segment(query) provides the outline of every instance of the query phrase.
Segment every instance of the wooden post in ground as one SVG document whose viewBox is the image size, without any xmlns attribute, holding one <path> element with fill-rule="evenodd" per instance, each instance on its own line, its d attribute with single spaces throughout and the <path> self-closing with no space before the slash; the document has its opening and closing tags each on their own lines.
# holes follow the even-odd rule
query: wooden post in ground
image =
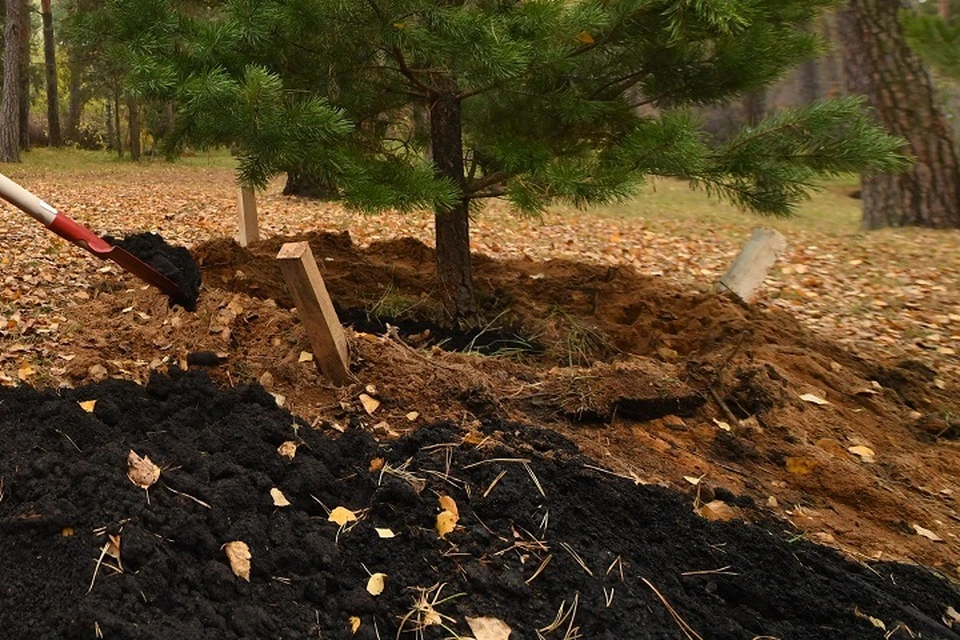
<svg viewBox="0 0 960 640">
<path fill-rule="evenodd" d="M 321 372 L 340 387 L 350 380 L 348 355 L 345 336 L 311 250 L 307 242 L 284 243 L 277 255 L 282 274 L 292 294 L 300 320 L 304 326 L 313 350 L 314 360 Z"/>
<path fill-rule="evenodd" d="M 720 284 L 731 291 L 743 301 L 749 303 L 753 301 L 756 291 L 762 284 L 766 276 L 778 257 L 786 248 L 787 242 L 784 236 L 775 230 L 766 228 L 759 228 L 754 230 L 751 236 L 725 274 L 720 280 Z"/>
<path fill-rule="evenodd" d="M 248 187 L 240 187 L 237 194 L 239 225 L 239 244 L 244 247 L 259 240 L 258 216 L 255 193 L 253 189 Z"/>
</svg>

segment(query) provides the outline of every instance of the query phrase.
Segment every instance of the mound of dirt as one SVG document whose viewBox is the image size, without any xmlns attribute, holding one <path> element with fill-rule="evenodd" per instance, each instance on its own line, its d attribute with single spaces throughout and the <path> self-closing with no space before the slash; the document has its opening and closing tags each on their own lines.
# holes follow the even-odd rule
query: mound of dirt
<svg viewBox="0 0 960 640">
<path fill-rule="evenodd" d="M 468 433 L 449 423 L 426 425 L 409 436 L 382 444 L 358 428 L 331 439 L 276 406 L 275 398 L 255 384 L 220 390 L 204 374 L 154 375 L 146 386 L 118 380 L 61 392 L 0 388 L 0 522 L 5 544 L 0 559 L 0 629 L 15 638 L 352 638 L 481 636 L 468 628 L 468 618 L 494 617 L 512 627 L 514 639 L 701 637 L 713 638 L 884 638 L 890 632 L 936 639 L 959 638 L 941 619 L 949 607 L 960 608 L 960 595 L 945 582 L 912 565 L 850 563 L 834 552 L 783 533 L 781 527 L 712 522 L 694 515 L 685 497 L 659 487 L 638 485 L 596 465 L 555 432 L 488 419 Z M 130 450 L 160 465 L 159 480 L 145 491 L 127 477 Z M 228 542 L 245 542 L 250 554 L 249 581 L 227 556 Z M 457 514 L 455 530 L 441 538 L 436 527 L 441 509 Z M 345 507 L 358 519 L 338 527 L 327 513 Z M 280 454 L 285 442 L 297 445 L 291 458 Z M 279 490 L 289 505 L 279 506 L 272 490 Z"/>
</svg>

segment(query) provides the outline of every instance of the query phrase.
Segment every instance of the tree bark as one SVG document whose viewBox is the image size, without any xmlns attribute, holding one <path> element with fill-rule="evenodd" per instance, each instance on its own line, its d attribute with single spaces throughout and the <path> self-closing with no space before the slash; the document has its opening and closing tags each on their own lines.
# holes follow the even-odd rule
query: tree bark
<svg viewBox="0 0 960 640">
<path fill-rule="evenodd" d="M 140 112 L 140 104 L 133 98 L 129 96 L 127 100 L 128 116 L 129 138 L 129 146 L 131 157 L 134 161 L 139 161 L 141 154 L 141 135 Z"/>
<path fill-rule="evenodd" d="M 853 0 L 838 13 L 838 25 L 843 48 L 846 83 L 851 93 L 865 94 L 879 122 L 892 132 L 906 140 L 905 152 L 916 159 L 908 171 L 898 175 L 878 175 L 865 178 L 862 184 L 863 228 L 873 229 L 889 226 L 911 225 L 936 228 L 960 228 L 960 165 L 953 130 L 940 107 L 929 75 L 916 54 L 908 47 L 897 13 L 905 6 L 900 0 Z"/>
<path fill-rule="evenodd" d="M 74 142 L 78 142 L 83 107 L 82 90 L 82 74 L 83 66 L 79 54 L 71 50 L 68 56 L 69 82 L 68 95 L 68 108 L 66 130 L 67 139 Z"/>
<path fill-rule="evenodd" d="M 325 201 L 333 201 L 341 199 L 337 186 L 323 179 L 297 171 L 289 171 L 281 195 L 289 195 Z"/>
<path fill-rule="evenodd" d="M 453 310 L 457 319 L 472 320 L 476 312 L 469 241 L 469 199 L 462 198 L 450 209 L 436 209 L 435 216 L 437 271 L 441 294 Z M 449 91 L 435 97 L 430 109 L 431 152 L 438 174 L 458 187 L 462 194 L 465 190 L 465 181 L 463 156 L 461 104 L 454 91 Z"/>
<path fill-rule="evenodd" d="M 743 107 L 743 116 L 745 124 L 749 126 L 756 126 L 764 117 L 766 113 L 766 93 L 762 89 L 748 94 L 744 96 L 742 105 Z"/>
<path fill-rule="evenodd" d="M 44 54 L 47 100 L 48 132 L 48 145 L 54 147 L 62 146 L 59 112 L 59 98 L 55 46 L 51 0 L 41 0 L 43 31 Z"/>
<path fill-rule="evenodd" d="M 21 16 L 23 5 L 21 0 L 5 0 L 3 85 L 0 101 L 0 162 L 19 162 L 20 106 L 21 38 L 22 21 Z"/>
<path fill-rule="evenodd" d="M 115 138 L 114 142 L 118 157 L 122 158 L 124 154 L 123 137 L 122 135 L 120 97 L 119 90 L 115 88 L 113 99 L 113 105 L 114 127 Z"/>
<path fill-rule="evenodd" d="M 32 29 L 31 25 L 29 0 L 22 0 L 22 4 L 20 17 L 22 22 L 21 31 L 21 55 L 19 59 L 21 67 L 20 83 L 21 87 L 19 96 L 20 100 L 20 149 L 27 151 L 31 148 L 30 131 L 30 77 L 31 43 Z"/>
</svg>

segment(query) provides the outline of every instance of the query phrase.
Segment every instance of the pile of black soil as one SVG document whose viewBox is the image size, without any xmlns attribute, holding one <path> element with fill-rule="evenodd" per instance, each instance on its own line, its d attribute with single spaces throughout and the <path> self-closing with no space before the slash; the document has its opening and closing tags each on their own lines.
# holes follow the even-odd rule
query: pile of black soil
<svg viewBox="0 0 960 640">
<path fill-rule="evenodd" d="M 129 252 L 175 283 L 178 287 L 182 295 L 171 297 L 171 304 L 179 304 L 189 311 L 195 311 L 201 283 L 201 275 L 199 267 L 188 250 L 183 247 L 167 244 L 159 234 L 146 232 L 127 236 L 121 240 L 105 236 L 106 241 Z"/>
<path fill-rule="evenodd" d="M 960 608 L 960 596 L 950 585 L 918 567 L 888 564 L 861 565 L 781 531 L 782 527 L 709 522 L 692 514 L 690 498 L 655 486 L 640 486 L 598 469 L 566 440 L 547 430 L 489 422 L 480 436 L 466 437 L 451 425 L 432 425 L 391 444 L 379 444 L 357 427 L 333 440 L 297 421 L 258 385 L 218 390 L 203 373 L 155 376 L 146 387 L 115 380 L 75 390 L 0 389 L 0 631 L 8 638 L 398 638 L 470 636 L 465 617 L 494 616 L 512 626 L 511 640 L 689 638 L 667 606 L 703 639 L 880 639 L 901 625 L 894 637 L 959 638 L 941 619 L 948 607 Z M 126 477 L 130 449 L 162 466 L 160 480 L 145 492 Z M 232 573 L 223 544 L 243 540 L 253 556 L 249 583 Z M 443 540 L 435 530 L 439 493 L 455 499 L 460 526 Z M 327 509 L 352 509 L 360 518 L 342 529 L 328 520 Z M 374 597 L 366 589 L 371 573 L 386 573 L 383 593 Z M 110 536 L 119 536 L 120 561 L 102 553 Z M 296 440 L 295 458 L 280 456 L 278 446 Z M 273 488 L 280 490 L 292 505 L 274 507 Z M 390 529 L 396 537 L 380 537 L 375 528 Z M 96 399 L 91 413 L 78 404 Z"/>
<path fill-rule="evenodd" d="M 420 348 L 437 345 L 447 351 L 472 352 L 485 355 L 524 354 L 540 355 L 545 349 L 533 339 L 524 336 L 521 331 L 491 326 L 476 327 L 464 330 L 458 328 L 442 326 L 434 322 L 410 318 L 373 317 L 367 310 L 360 308 L 338 309 L 338 318 L 343 325 L 350 326 L 357 331 L 381 335 L 386 334 L 390 327 L 395 327 L 400 337 L 407 342 Z"/>
</svg>

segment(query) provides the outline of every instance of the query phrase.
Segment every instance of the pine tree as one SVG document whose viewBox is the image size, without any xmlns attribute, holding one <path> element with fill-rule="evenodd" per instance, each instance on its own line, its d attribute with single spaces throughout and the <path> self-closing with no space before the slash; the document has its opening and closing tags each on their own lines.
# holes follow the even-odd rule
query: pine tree
<svg viewBox="0 0 960 640">
<path fill-rule="evenodd" d="M 125 43 L 132 84 L 143 94 L 174 100 L 179 106 L 175 132 L 164 141 L 172 154 L 188 144 L 236 144 L 240 148 L 240 180 L 260 187 L 280 171 L 309 176 L 337 187 L 345 204 L 365 210 L 431 208 L 435 211 L 438 279 L 445 298 L 459 318 L 475 311 L 468 226 L 476 205 L 487 198 L 505 198 L 520 212 L 535 213 L 557 200 L 583 206 L 628 198 L 646 175 L 673 176 L 763 214 L 787 215 L 819 176 L 850 172 L 894 170 L 903 164 L 898 141 L 872 125 L 855 98 L 778 113 L 719 146 L 709 143 L 690 107 L 733 100 L 758 91 L 819 48 L 808 24 L 828 0 L 231 0 L 211 5 L 155 0 L 110 0 L 107 4 L 116 39 Z M 656 107 L 657 116 L 639 115 L 641 106 Z"/>
</svg>

